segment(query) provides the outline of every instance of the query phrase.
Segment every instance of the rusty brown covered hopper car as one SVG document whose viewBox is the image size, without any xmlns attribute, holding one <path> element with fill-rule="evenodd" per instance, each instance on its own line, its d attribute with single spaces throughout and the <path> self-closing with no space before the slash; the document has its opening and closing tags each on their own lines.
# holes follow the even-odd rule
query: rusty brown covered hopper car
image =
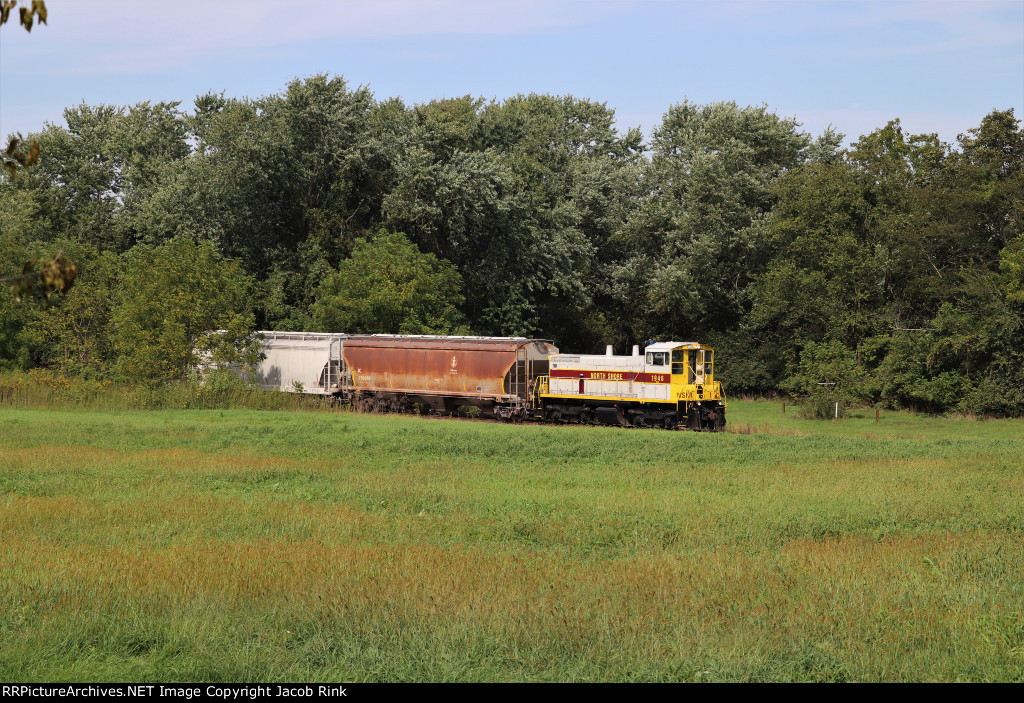
<svg viewBox="0 0 1024 703">
<path fill-rule="evenodd" d="M 353 400 L 361 405 L 389 403 L 394 409 L 414 403 L 425 404 L 436 410 L 452 411 L 459 406 L 477 406 L 487 413 L 505 417 L 525 413 L 535 378 L 548 373 L 548 356 L 559 352 L 548 340 L 521 338 L 385 335 L 350 335 L 344 340 L 343 357 L 351 375 Z"/>
</svg>

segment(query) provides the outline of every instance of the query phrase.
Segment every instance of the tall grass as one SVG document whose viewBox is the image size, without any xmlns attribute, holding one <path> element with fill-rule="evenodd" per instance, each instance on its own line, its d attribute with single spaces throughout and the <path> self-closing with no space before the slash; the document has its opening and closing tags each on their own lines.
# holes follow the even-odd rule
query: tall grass
<svg viewBox="0 0 1024 703">
<path fill-rule="evenodd" d="M 1021 422 L 987 423 L 892 415 L 876 426 L 873 415 L 835 424 L 783 417 L 777 404 L 734 402 L 729 423 L 758 429 L 752 434 L 696 433 L 441 421 L 413 417 L 267 412 L 243 410 L 128 412 L 0 408 L 0 680 L 730 680 L 1021 680 L 1024 676 L 1024 442 Z"/>
<path fill-rule="evenodd" d="M 81 408 L 105 410 L 222 409 L 235 408 L 269 410 L 313 410 L 332 408 L 328 398 L 281 392 L 268 392 L 241 383 L 225 384 L 203 384 L 185 381 L 149 384 L 91 380 L 55 374 L 42 369 L 34 369 L 23 373 L 9 372 L 0 373 L 0 407 L 61 409 L 66 408 Z"/>
</svg>

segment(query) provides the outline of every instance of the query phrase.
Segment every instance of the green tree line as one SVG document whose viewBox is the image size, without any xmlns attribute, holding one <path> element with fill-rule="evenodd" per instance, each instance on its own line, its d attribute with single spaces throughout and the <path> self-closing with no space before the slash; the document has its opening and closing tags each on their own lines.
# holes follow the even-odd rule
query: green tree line
<svg viewBox="0 0 1024 703">
<path fill-rule="evenodd" d="M 846 402 L 998 414 L 1024 413 L 1024 133 L 1012 110 L 995 110 L 953 144 L 904 131 L 898 118 L 842 148 L 845 136 L 830 130 L 814 137 L 765 106 L 683 102 L 670 106 L 646 142 L 639 129 L 617 130 L 613 108 L 585 98 L 531 94 L 488 102 L 468 96 L 409 105 L 323 75 L 294 81 L 278 94 L 254 99 L 203 94 L 189 111 L 176 102 L 141 103 L 132 107 L 78 105 L 65 110 L 66 127 L 49 124 L 30 138 L 39 145 L 38 163 L 0 181 L 0 278 L 17 276 L 27 260 L 47 260 L 60 250 L 79 272 L 69 293 L 49 299 L 0 296 L 0 368 L 42 367 L 88 377 L 157 381 L 184 378 L 202 346 L 223 357 L 246 353 L 243 342 L 254 329 L 540 336 L 555 340 L 563 350 L 590 351 L 611 343 L 621 349 L 651 339 L 697 339 L 717 346 L 720 375 L 732 392 L 830 393 Z M 231 331 L 219 340 L 203 336 L 211 328 Z"/>
</svg>

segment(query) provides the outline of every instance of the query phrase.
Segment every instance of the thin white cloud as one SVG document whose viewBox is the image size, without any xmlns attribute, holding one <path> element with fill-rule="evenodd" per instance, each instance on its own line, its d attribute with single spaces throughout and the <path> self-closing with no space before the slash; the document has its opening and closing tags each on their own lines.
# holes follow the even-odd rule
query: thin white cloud
<svg viewBox="0 0 1024 703">
<path fill-rule="evenodd" d="M 726 38 L 739 27 L 762 30 L 766 36 L 794 35 L 793 43 L 783 48 L 806 54 L 809 47 L 850 56 L 894 56 L 1024 45 L 1024 6 L 1017 0 L 846 0 L 838 2 L 822 2 L 807 0 L 745 0 L 736 2 L 692 3 L 674 3 L 687 9 L 685 23 L 668 23 L 651 29 L 659 33 L 714 32 Z M 878 35 L 898 27 L 925 26 L 930 30 L 924 34 L 902 33 L 898 40 L 883 46 L 876 45 Z M 858 44 L 847 41 L 835 42 L 838 35 L 846 38 L 860 36 L 863 40 Z M 1018 22 L 1006 21 L 1007 10 L 1017 10 Z M 736 45 L 735 51 L 761 48 Z M 822 23 L 823 17 L 829 19 L 833 24 Z"/>
<path fill-rule="evenodd" d="M 217 40 L 250 46 L 281 43 L 309 37 L 376 37 L 449 33 L 481 33 L 508 34 L 579 24 L 628 10 L 626 3 L 544 2 L 539 0 L 476 2 L 457 0 L 378 0 L 374 2 L 331 0 L 304 0 L 298 3 L 275 0 L 180 0 L 174 2 L 141 2 L 137 0 L 102 0 L 87 3 L 50 0 L 50 30 L 66 29 L 77 36 L 87 35 L 100 39 L 132 39 L 130 32 L 140 32 L 165 40 L 176 38 Z"/>
<path fill-rule="evenodd" d="M 888 2 L 878 4 L 877 11 L 860 19 L 851 18 L 850 27 L 855 31 L 869 32 L 872 28 L 916 25 L 929 27 L 929 31 L 922 37 L 903 36 L 904 41 L 885 47 L 861 50 L 860 55 L 907 55 L 994 48 L 1024 44 L 1024 11 L 1020 17 L 1022 24 L 1006 22 L 1004 10 L 1022 6 L 1018 2 L 955 2 L 948 0 L 933 0 L 929 2 Z"/>
<path fill-rule="evenodd" d="M 247 0 L 178 0 L 174 2 L 143 2 L 123 0 L 104 0 L 86 3 L 49 0 L 50 24 L 34 32 L 32 38 L 13 32 L 4 33 L 5 48 L 20 52 L 59 51 L 75 58 L 60 70 L 80 73 L 133 74 L 167 70 L 186 71 L 212 59 L 260 49 L 285 46 L 294 42 L 330 39 L 349 41 L 429 35 L 511 35 L 543 32 L 595 22 L 630 10 L 626 3 L 544 2 L 538 0 L 479 2 L 461 2 L 456 0 L 351 2 L 308 0 L 300 3 Z"/>
<path fill-rule="evenodd" d="M 335 39 L 342 42 L 435 35 L 519 35 L 566 31 L 620 16 L 625 30 L 640 7 L 663 14 L 665 22 L 643 27 L 655 42 L 667 33 L 677 38 L 694 33 L 719 33 L 727 37 L 731 26 L 763 27 L 766 36 L 790 29 L 801 37 L 784 48 L 810 57 L 815 51 L 848 56 L 901 56 L 1024 44 L 1024 28 L 1005 20 L 1005 10 L 1019 5 L 1014 2 L 961 2 L 947 1 L 814 3 L 800 2 L 647 2 L 503 0 L 467 2 L 460 0 L 379 0 L 375 2 L 312 0 L 297 2 L 246 0 L 178 0 L 174 1 L 98 0 L 90 2 L 49 0 L 50 23 L 31 33 L 4 31 L 4 53 L 46 69 L 45 55 L 62 57 L 53 70 L 80 74 L 142 74 L 152 72 L 186 73 L 202 69 L 211 61 L 242 56 L 263 49 L 270 50 L 297 42 Z M 929 23 L 935 30 L 881 46 L 872 41 L 878 31 L 901 23 Z M 830 29 L 819 24 L 826 11 L 842 18 L 842 25 L 831 29 L 844 35 L 863 34 L 864 43 L 834 42 Z M 759 47 L 737 45 L 734 50 L 741 52 Z"/>
</svg>

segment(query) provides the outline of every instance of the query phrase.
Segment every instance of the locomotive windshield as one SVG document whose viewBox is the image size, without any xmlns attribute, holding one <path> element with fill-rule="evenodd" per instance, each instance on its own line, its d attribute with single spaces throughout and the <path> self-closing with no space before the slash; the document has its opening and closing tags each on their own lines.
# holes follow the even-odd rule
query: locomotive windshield
<svg viewBox="0 0 1024 703">
<path fill-rule="evenodd" d="M 686 361 L 685 357 L 686 353 L 685 350 L 680 349 L 672 350 L 672 366 L 671 373 L 675 375 L 681 375 L 685 373 Z"/>
</svg>

